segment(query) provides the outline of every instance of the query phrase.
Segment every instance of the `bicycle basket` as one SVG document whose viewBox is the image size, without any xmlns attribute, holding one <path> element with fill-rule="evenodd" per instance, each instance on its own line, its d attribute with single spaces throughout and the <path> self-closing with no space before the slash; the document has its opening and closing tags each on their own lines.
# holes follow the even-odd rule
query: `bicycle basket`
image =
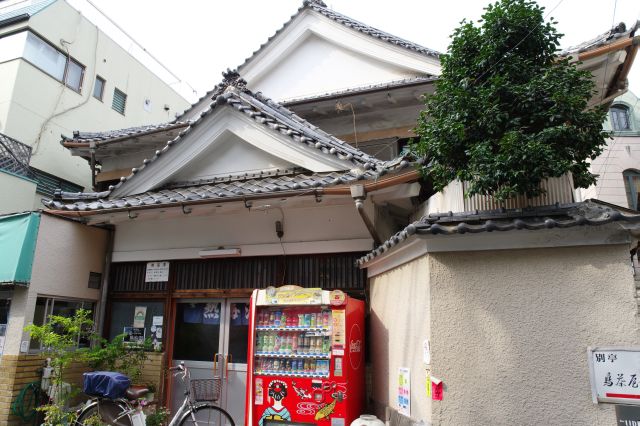
<svg viewBox="0 0 640 426">
<path fill-rule="evenodd" d="M 213 402 L 218 400 L 220 396 L 221 384 L 221 377 L 216 377 L 212 379 L 191 379 L 191 395 L 194 401 L 211 401 Z"/>
</svg>

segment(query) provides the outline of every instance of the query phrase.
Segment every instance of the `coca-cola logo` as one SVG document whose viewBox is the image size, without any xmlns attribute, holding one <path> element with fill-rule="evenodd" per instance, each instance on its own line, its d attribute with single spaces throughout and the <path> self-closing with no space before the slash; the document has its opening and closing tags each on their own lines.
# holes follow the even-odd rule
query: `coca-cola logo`
<svg viewBox="0 0 640 426">
<path fill-rule="evenodd" d="M 355 370 L 359 369 L 362 362 L 363 340 L 362 332 L 358 324 L 353 324 L 350 330 L 349 337 L 349 356 L 351 367 Z"/>
</svg>

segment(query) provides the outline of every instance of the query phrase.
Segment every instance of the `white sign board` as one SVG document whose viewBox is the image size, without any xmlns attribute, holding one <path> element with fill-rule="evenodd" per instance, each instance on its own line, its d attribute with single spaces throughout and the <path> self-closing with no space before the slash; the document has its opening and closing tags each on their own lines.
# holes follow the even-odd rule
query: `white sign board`
<svg viewBox="0 0 640 426">
<path fill-rule="evenodd" d="M 602 402 L 640 405 L 640 347 L 597 347 L 588 349 L 589 365 L 593 399 L 594 403 Z"/>
<path fill-rule="evenodd" d="M 148 262 L 146 267 L 146 271 L 145 282 L 164 282 L 168 281 L 169 275 L 169 261 L 164 261 L 162 262 Z"/>
</svg>

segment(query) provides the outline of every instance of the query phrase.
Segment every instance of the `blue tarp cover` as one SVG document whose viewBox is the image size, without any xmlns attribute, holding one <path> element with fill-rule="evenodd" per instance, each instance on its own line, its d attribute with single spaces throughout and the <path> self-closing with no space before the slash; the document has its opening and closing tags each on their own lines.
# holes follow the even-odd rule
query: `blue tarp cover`
<svg viewBox="0 0 640 426">
<path fill-rule="evenodd" d="M 124 397 L 126 391 L 130 385 L 130 379 L 126 376 L 120 373 L 103 371 L 84 373 L 83 388 L 83 392 L 88 395 L 115 399 Z"/>
</svg>

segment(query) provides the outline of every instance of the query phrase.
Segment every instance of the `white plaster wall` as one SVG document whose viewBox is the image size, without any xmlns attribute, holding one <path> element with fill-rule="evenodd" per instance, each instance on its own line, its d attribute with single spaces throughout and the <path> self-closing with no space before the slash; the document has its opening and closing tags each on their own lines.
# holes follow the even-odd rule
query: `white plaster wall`
<svg viewBox="0 0 640 426">
<path fill-rule="evenodd" d="M 417 76 L 419 72 L 395 66 L 350 50 L 329 42 L 315 35 L 309 35 L 272 69 L 265 75 L 250 82 L 251 88 L 262 92 L 269 97 L 280 100 L 298 98 L 372 84 L 387 82 Z M 295 76 L 295 78 L 282 78 L 282 76 Z"/>
<path fill-rule="evenodd" d="M 0 63 L 0 133 L 6 133 L 7 118 L 9 113 L 14 84 L 19 67 L 19 61 L 17 60 L 8 62 Z"/>
<path fill-rule="evenodd" d="M 133 251 L 181 249 L 186 248 L 215 248 L 221 246 L 255 245 L 262 244 L 277 244 L 278 254 L 282 250 L 275 232 L 275 221 L 283 221 L 284 227 L 283 243 L 344 240 L 371 238 L 352 202 L 346 205 L 328 206 L 321 205 L 299 208 L 270 208 L 266 211 L 242 209 L 229 213 L 212 214 L 207 216 L 194 216 L 182 215 L 177 218 L 156 220 L 130 220 L 117 224 L 114 243 L 114 257 Z M 263 203 L 255 201 L 253 207 L 259 207 Z M 271 203 L 267 199 L 264 204 Z M 275 199 L 272 203 L 277 206 Z"/>
<path fill-rule="evenodd" d="M 444 401 L 433 403 L 433 424 L 462 425 L 471 424 L 512 425 L 568 424 L 592 425 L 596 424 L 611 425 L 615 423 L 613 405 L 592 404 L 586 354 L 587 347 L 595 345 L 637 345 L 640 341 L 637 325 L 637 307 L 627 245 L 565 248 L 431 254 L 429 262 L 431 293 L 431 341 L 433 374 L 445 383 Z M 412 382 L 414 393 L 422 390 L 423 382 Z"/>
<path fill-rule="evenodd" d="M 576 199 L 581 200 L 594 198 L 623 207 L 630 207 L 626 194 L 624 181 L 622 173 L 628 169 L 640 171 L 640 114 L 639 99 L 630 91 L 615 99 L 613 105 L 617 104 L 629 108 L 631 131 L 616 131 L 613 138 L 607 140 L 607 144 L 602 154 L 591 163 L 590 172 L 599 175 L 597 183 L 586 189 L 580 188 L 576 190 Z M 611 116 L 607 113 L 607 118 L 604 123 L 603 128 L 608 131 L 612 130 L 610 120 Z"/>
<path fill-rule="evenodd" d="M 69 54 L 85 66 L 85 71 L 81 94 L 67 88 L 63 84 L 21 59 L 10 62 L 19 62 L 19 70 L 5 75 L 5 70 L 13 69 L 14 65 L 0 66 L 0 83 L 0 97 L 0 101 L 9 102 L 9 111 L 2 128 L 4 133 L 33 147 L 32 165 L 43 170 L 86 187 L 90 185 L 90 173 L 86 160 L 73 157 L 59 144 L 61 133 L 71 137 L 73 130 L 90 131 L 108 130 L 168 121 L 188 106 L 187 102 L 64 1 L 59 1 L 29 19 L 30 27 L 61 50 L 66 51 L 60 43 L 61 38 L 68 41 Z M 128 95 L 125 116 L 111 109 L 113 91 L 116 86 Z M 106 79 L 103 102 L 93 98 L 92 93 L 96 74 Z M 152 112 L 145 111 L 143 105 L 144 99 L 150 99 L 152 103 Z M 164 104 L 170 105 L 170 111 L 163 110 Z"/>
<path fill-rule="evenodd" d="M 32 181 L 0 170 L 0 214 L 5 214 L 32 210 L 36 188 L 36 183 Z"/>
<path fill-rule="evenodd" d="M 37 297 L 41 295 L 54 296 L 97 301 L 101 290 L 88 288 L 89 272 L 103 273 L 108 234 L 105 230 L 42 214 L 38 235 L 30 285 L 27 289 L 16 288 L 12 302 L 4 354 L 18 354 L 21 340 L 28 340 L 28 334 L 23 332 L 23 328 L 32 321 Z"/>
<path fill-rule="evenodd" d="M 397 407 L 397 390 L 398 368 L 408 366 L 411 370 L 411 381 L 412 385 L 411 400 L 412 417 L 431 421 L 431 402 L 424 391 L 425 367 L 422 356 L 423 341 L 430 337 L 430 322 L 436 319 L 431 317 L 428 258 L 424 257 L 373 278 L 370 282 L 370 318 L 368 335 L 370 343 L 373 377 L 373 404 L 378 418 L 384 418 L 384 406 Z"/>
<path fill-rule="evenodd" d="M 172 177 L 171 181 L 191 181 L 201 179 L 207 179 L 232 174 L 249 173 L 293 167 L 293 164 L 255 147 L 229 131 L 221 136 L 222 140 L 213 144 L 202 152 L 185 168 Z"/>
<path fill-rule="evenodd" d="M 587 189 L 579 189 L 581 199 L 595 198 L 607 202 L 624 207 L 630 207 L 627 199 L 623 176 L 623 172 L 628 169 L 640 171 L 640 136 L 616 136 L 611 140 L 609 140 L 607 146 L 601 155 L 592 162 L 591 172 L 599 175 L 597 184 Z"/>
</svg>

